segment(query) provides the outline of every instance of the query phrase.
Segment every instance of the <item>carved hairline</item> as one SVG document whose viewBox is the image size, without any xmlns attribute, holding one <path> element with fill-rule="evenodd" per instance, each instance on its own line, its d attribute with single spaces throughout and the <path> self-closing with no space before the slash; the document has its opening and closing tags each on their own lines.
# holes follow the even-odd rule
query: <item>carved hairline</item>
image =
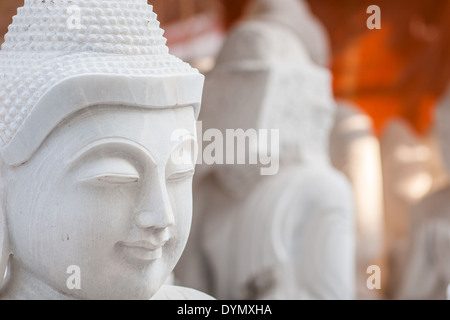
<svg viewBox="0 0 450 320">
<path fill-rule="evenodd" d="M 138 76 L 128 76 L 109 74 L 99 74 L 97 75 L 80 75 L 65 79 L 54 86 L 42 96 L 13 138 L 2 150 L 3 161 L 10 166 L 16 166 L 24 163 L 29 160 L 32 155 L 55 127 L 69 116 L 80 110 L 97 105 L 111 104 L 132 106 L 150 109 L 164 109 L 188 106 L 194 107 L 196 120 L 199 116 L 204 76 L 200 74 L 190 74 L 186 75 L 150 77 Z"/>
</svg>

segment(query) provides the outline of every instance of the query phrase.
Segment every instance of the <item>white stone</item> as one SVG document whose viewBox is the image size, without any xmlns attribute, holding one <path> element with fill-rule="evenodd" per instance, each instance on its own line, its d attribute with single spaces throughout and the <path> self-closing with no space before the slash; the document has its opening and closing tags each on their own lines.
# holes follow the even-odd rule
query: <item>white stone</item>
<svg viewBox="0 0 450 320">
<path fill-rule="evenodd" d="M 413 207 L 410 221 L 411 229 L 405 262 L 406 267 L 404 271 L 400 288 L 396 295 L 401 299 L 435 299 L 446 300 L 448 296 L 448 286 L 450 282 L 450 258 L 449 254 L 450 232 L 450 188 L 448 181 L 444 186 L 428 195 Z M 447 94 L 442 100 L 437 108 L 435 129 L 438 139 L 443 163 L 447 171 L 447 177 L 450 170 L 450 150 L 448 146 L 449 136 L 448 124 L 450 113 L 450 89 Z"/>
<path fill-rule="evenodd" d="M 383 178 L 385 205 L 386 245 L 389 270 L 389 275 L 386 284 L 389 295 L 396 296 L 401 285 L 401 280 L 407 267 L 408 248 L 412 234 L 411 225 L 412 213 L 415 207 L 427 195 L 439 189 L 446 183 L 445 178 L 436 158 L 439 157 L 434 146 L 433 135 L 422 137 L 415 133 L 412 127 L 402 119 L 394 119 L 387 125 L 381 138 L 381 149 L 383 168 Z"/>
<path fill-rule="evenodd" d="M 369 290 L 366 284 L 368 276 L 366 271 L 369 266 L 374 265 L 380 266 L 383 262 L 384 244 L 383 186 L 380 144 L 374 132 L 372 120 L 358 108 L 346 101 L 338 100 L 337 117 L 331 136 L 330 145 L 330 155 L 332 163 L 337 169 L 344 173 L 352 184 L 355 202 L 357 239 L 356 244 L 357 299 L 374 299 L 381 298 L 380 292 L 375 290 Z"/>
<path fill-rule="evenodd" d="M 348 178 L 352 185 L 354 195 L 357 237 L 356 246 L 357 299 L 378 298 L 377 292 L 368 289 L 366 285 L 367 275 L 366 270 L 369 265 L 380 264 L 383 252 L 383 236 L 384 228 L 381 162 L 379 142 L 374 133 L 371 119 L 359 108 L 343 100 L 337 101 L 336 120 L 331 134 L 330 147 L 330 157 L 332 164 Z M 253 0 L 250 5 L 247 14 L 247 19 L 261 22 L 274 23 L 293 32 L 302 43 L 312 61 L 319 66 L 328 67 L 331 59 L 331 51 L 328 34 L 324 26 L 312 13 L 307 2 L 302 0 Z"/>
<path fill-rule="evenodd" d="M 310 56 L 313 62 L 321 66 L 328 66 L 331 59 L 330 53 L 331 53 L 327 31 L 320 21 L 313 15 L 306 0 L 252 0 L 248 8 L 247 17 L 250 20 L 271 22 L 287 28 L 294 32 L 304 45 Z"/>
<path fill-rule="evenodd" d="M 196 119 L 199 112 L 204 77 L 187 64 L 169 54 L 155 14 L 145 0 L 126 1 L 74 0 L 69 3 L 79 7 L 81 14 L 81 29 L 69 30 L 66 25 L 68 2 L 26 0 L 24 7 L 19 9 L 0 53 L 0 134 L 2 141 L 0 236 L 0 299 L 93 299 L 212 298 L 199 292 L 166 285 L 187 241 L 192 217 L 192 179 L 195 161 L 179 163 L 175 154 L 189 150 L 185 146 L 196 140 Z M 174 137 L 173 132 L 183 130 L 186 135 Z"/>
<path fill-rule="evenodd" d="M 348 181 L 329 164 L 328 139 L 334 119 L 335 106 L 331 91 L 331 77 L 329 71 L 312 63 L 307 51 L 294 32 L 274 22 L 251 20 L 244 22 L 231 32 L 217 60 L 216 67 L 207 75 L 201 118 L 204 129 L 280 129 L 280 170 L 276 176 L 260 176 L 259 165 L 221 166 L 201 166 L 194 182 L 194 215 L 193 230 L 186 250 L 175 271 L 177 279 L 184 285 L 202 290 L 220 299 L 354 299 L 354 230 L 353 199 Z"/>
</svg>

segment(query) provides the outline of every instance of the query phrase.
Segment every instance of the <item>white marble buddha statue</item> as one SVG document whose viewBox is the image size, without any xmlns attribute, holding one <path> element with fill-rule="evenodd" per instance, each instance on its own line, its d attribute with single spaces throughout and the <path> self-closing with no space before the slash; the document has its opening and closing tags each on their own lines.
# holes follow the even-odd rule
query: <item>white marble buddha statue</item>
<svg viewBox="0 0 450 320">
<path fill-rule="evenodd" d="M 379 297 L 379 292 L 367 288 L 367 268 L 374 264 L 381 265 L 383 252 L 384 218 L 383 213 L 383 196 L 380 145 L 374 131 L 372 119 L 357 106 L 345 100 L 337 99 L 336 117 L 330 136 L 330 159 L 333 166 L 344 174 L 352 185 L 354 199 L 356 226 L 356 255 L 357 299 L 370 299 Z M 329 37 L 326 29 L 322 23 L 313 13 L 306 0 L 252 0 L 247 11 L 246 19 L 276 24 L 293 32 L 302 43 L 313 63 L 324 68 L 329 68 L 332 53 Z"/>
<path fill-rule="evenodd" d="M 328 70 L 312 63 L 304 46 L 295 33 L 276 23 L 250 20 L 239 24 L 229 35 L 217 60 L 217 65 L 206 77 L 201 118 L 204 130 L 217 129 L 223 132 L 227 129 L 279 130 L 279 145 L 263 146 L 248 145 L 249 152 L 279 154 L 280 167 L 277 174 L 264 176 L 260 174 L 262 165 L 202 165 L 198 168 L 201 173 L 194 179 L 194 217 L 193 230 L 185 252 L 175 270 L 176 277 L 181 284 L 202 290 L 220 299 L 354 299 L 354 230 L 353 199 L 348 181 L 329 164 L 328 141 L 334 118 L 335 106 L 331 92 L 331 78 Z"/>
<path fill-rule="evenodd" d="M 196 138 L 196 119 L 199 112 L 204 77 L 185 63 L 169 54 L 155 13 L 145 0 L 121 1 L 90 0 L 54 1 L 25 0 L 25 6 L 19 9 L 0 52 L 0 131 L 1 153 L 0 272 L 0 299 L 206 299 L 211 297 L 190 289 L 164 285 L 183 251 L 190 229 L 192 210 L 192 180 L 195 160 L 190 147 Z M 68 6 L 76 5 L 80 13 L 80 29 L 67 28 Z M 70 270 L 78 270 L 78 287 L 69 286 Z"/>
<path fill-rule="evenodd" d="M 450 238 L 450 186 L 447 184 L 423 198 L 420 202 L 413 206 L 410 221 L 411 228 L 408 245 L 401 284 L 396 297 L 400 299 L 435 299 L 444 300 L 450 298 L 447 291 L 450 284 L 450 252 L 449 248 Z M 450 153 L 449 144 L 450 134 L 448 123 L 450 116 L 450 89 L 438 106 L 435 119 L 435 130 L 437 135 L 443 163 L 448 175 L 450 171 Z"/>
</svg>

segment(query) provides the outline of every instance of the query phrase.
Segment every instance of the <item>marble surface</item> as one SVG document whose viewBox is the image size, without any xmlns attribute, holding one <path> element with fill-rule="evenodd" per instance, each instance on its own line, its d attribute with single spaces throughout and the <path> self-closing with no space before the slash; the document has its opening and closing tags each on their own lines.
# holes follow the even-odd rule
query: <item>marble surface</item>
<svg viewBox="0 0 450 320">
<path fill-rule="evenodd" d="M 277 22 L 248 19 L 233 29 L 228 37 L 217 60 L 217 65 L 206 77 L 201 117 L 204 130 L 214 128 L 221 129 L 279 129 L 279 150 L 271 150 L 279 153 L 280 167 L 276 175 L 260 176 L 258 165 L 220 165 L 201 167 L 194 181 L 194 217 L 192 234 L 185 252 L 174 272 L 181 284 L 201 290 L 221 299 L 351 299 L 355 297 L 354 215 L 353 198 L 350 185 L 346 178 L 331 166 L 329 156 L 329 135 L 333 125 L 336 108 L 331 91 L 331 78 L 328 70 L 313 63 L 307 50 L 296 34 Z"/>
<path fill-rule="evenodd" d="M 70 2 L 80 13 L 79 28 L 68 28 L 68 2 L 26 0 L 24 7 L 19 9 L 0 52 L 0 123 L 1 153 L 0 272 L 1 299 L 146 299 L 153 297 L 194 299 L 207 296 L 193 290 L 165 285 L 186 244 L 190 230 L 192 211 L 192 182 L 195 166 L 196 121 L 200 108 L 204 77 L 186 63 L 169 54 L 165 38 L 151 6 L 144 0 L 136 0 L 124 2 L 95 0 Z"/>
<path fill-rule="evenodd" d="M 449 199 L 450 187 L 448 181 L 444 186 L 426 196 L 413 207 L 410 221 L 411 227 L 411 232 L 405 260 L 406 267 L 402 277 L 397 295 L 401 299 L 433 299 L 444 300 L 448 299 L 448 286 L 450 282 L 450 275 L 449 271 L 450 263 L 449 249 L 450 237 L 450 204 Z M 450 165 L 450 155 L 448 146 L 449 136 L 448 122 L 450 114 L 450 89 L 437 106 L 435 130 L 438 138 L 438 144 L 441 154 L 441 158 L 448 177 Z"/>
</svg>

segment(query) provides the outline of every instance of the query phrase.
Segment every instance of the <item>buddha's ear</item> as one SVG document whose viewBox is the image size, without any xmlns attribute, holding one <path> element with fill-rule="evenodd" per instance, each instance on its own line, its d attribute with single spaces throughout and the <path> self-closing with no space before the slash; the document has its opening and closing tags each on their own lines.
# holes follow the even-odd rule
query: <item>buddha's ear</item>
<svg viewBox="0 0 450 320">
<path fill-rule="evenodd" d="M 6 213 L 5 206 L 6 208 L 4 188 L 2 183 L 0 181 L 0 290 L 2 287 L 5 276 L 6 269 L 8 264 L 9 257 L 11 253 L 10 249 L 8 231 L 7 233 L 6 217 Z"/>
</svg>

